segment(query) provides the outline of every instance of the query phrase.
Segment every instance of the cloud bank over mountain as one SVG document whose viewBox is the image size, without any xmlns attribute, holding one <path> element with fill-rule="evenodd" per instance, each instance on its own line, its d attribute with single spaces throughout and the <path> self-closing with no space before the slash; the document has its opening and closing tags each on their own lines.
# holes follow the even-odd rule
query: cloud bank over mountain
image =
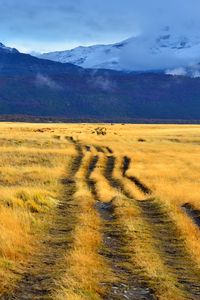
<svg viewBox="0 0 200 300">
<path fill-rule="evenodd" d="M 156 33 L 143 33 L 137 37 L 133 37 L 115 44 L 103 45 L 96 45 L 88 47 L 78 47 L 72 50 L 45 53 L 37 57 L 47 59 L 64 63 L 69 62 L 84 68 L 103 69 L 108 69 L 141 72 L 147 72 L 152 71 L 156 72 L 161 71 L 173 75 L 188 75 L 188 68 L 190 68 L 190 76 L 197 77 L 199 73 L 200 53 L 200 36 L 195 33 L 193 34 L 186 34 L 176 33 L 168 26 Z"/>
<path fill-rule="evenodd" d="M 0 40 L 4 43 L 26 51 L 43 51 L 67 49 L 80 45 L 91 45 L 97 43 L 111 43 L 126 39 L 131 36 L 136 36 L 142 33 L 154 32 L 155 33 L 166 26 L 170 26 L 171 30 L 175 33 L 183 34 L 198 33 L 200 25 L 199 10 L 200 12 L 200 2 L 197 0 L 171 0 L 167 1 L 155 0 L 147 1 L 149 0 L 108 0 L 59 0 L 55 1 L 39 0 L 22 0 L 18 1 L 14 0 L 1 0 L 1 8 L 0 12 L 1 24 L 1 29 Z"/>
</svg>

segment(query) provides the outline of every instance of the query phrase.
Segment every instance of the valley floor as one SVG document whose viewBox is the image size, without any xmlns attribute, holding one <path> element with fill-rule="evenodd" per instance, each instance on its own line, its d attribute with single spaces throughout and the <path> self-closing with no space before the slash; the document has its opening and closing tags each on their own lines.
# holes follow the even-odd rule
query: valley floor
<svg viewBox="0 0 200 300">
<path fill-rule="evenodd" d="M 0 299 L 9 300 L 37 299 L 74 300 L 85 300 L 156 299 L 165 300 L 200 299 L 200 206 L 199 197 L 200 165 L 200 125 L 162 125 L 48 124 L 0 123 Z"/>
</svg>

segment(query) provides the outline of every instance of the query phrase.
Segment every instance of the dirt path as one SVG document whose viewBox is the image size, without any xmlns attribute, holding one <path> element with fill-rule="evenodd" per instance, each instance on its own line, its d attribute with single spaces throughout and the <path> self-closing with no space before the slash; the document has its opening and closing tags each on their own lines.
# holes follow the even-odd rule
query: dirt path
<svg viewBox="0 0 200 300">
<path fill-rule="evenodd" d="M 96 167 L 101 154 L 106 155 L 106 162 L 103 174 L 106 181 L 114 188 L 120 190 L 123 195 L 133 200 L 135 205 L 140 209 L 142 217 L 148 226 L 161 258 L 168 270 L 175 276 L 178 288 L 187 293 L 189 299 L 195 300 L 200 299 L 200 270 L 198 269 L 185 248 L 184 242 L 181 238 L 175 223 L 170 217 L 168 211 L 158 200 L 153 198 L 141 201 L 132 198 L 123 181 L 123 176 L 128 179 L 142 191 L 144 195 L 151 193 L 150 189 L 136 177 L 126 175 L 131 161 L 129 157 L 124 157 L 121 169 L 121 178 L 114 178 L 113 173 L 116 163 L 116 159 L 111 148 L 107 147 L 81 145 L 71 137 L 66 137 L 69 141 L 73 143 L 77 151 L 77 155 L 72 161 L 68 177 L 63 180 L 64 193 L 63 198 L 52 216 L 48 231 L 41 241 L 39 251 L 31 257 L 31 261 L 18 286 L 12 295 L 5 295 L 0 299 L 5 300 L 53 300 L 52 293 L 57 289 L 55 281 L 60 279 L 66 271 L 66 266 L 63 262 L 63 258 L 68 250 L 73 246 L 73 232 L 76 222 L 76 216 L 79 211 L 73 197 L 76 187 L 74 177 L 80 166 L 84 155 L 83 149 L 90 151 L 93 146 L 98 153 L 91 158 L 85 177 L 87 184 L 91 191 L 96 202 L 95 207 L 102 221 L 103 247 L 98 252 L 106 259 L 117 279 L 115 283 L 100 282 L 106 287 L 107 292 L 103 299 L 106 300 L 153 300 L 157 299 L 149 287 L 147 277 L 141 273 L 141 268 L 133 263 L 134 252 L 127 247 L 129 238 L 124 226 L 115 212 L 115 198 L 106 203 L 102 200 L 98 194 L 96 187 L 97 182 L 90 177 Z"/>
<path fill-rule="evenodd" d="M 181 238 L 179 233 L 174 223 L 170 218 L 164 207 L 163 207 L 154 199 L 143 201 L 138 201 L 138 205 L 142 210 L 143 216 L 146 220 L 153 231 L 154 237 L 158 242 L 162 258 L 164 262 L 171 271 L 177 278 L 177 282 L 180 284 L 181 288 L 189 294 L 191 298 L 189 299 L 200 299 L 200 271 L 190 257 L 185 248 L 184 242 Z"/>
<path fill-rule="evenodd" d="M 191 218 L 196 225 L 200 228 L 200 210 L 198 210 L 189 203 L 185 203 L 182 207 L 182 210 L 187 214 L 189 218 Z"/>
<path fill-rule="evenodd" d="M 55 280 L 60 278 L 66 270 L 66 266 L 63 263 L 63 258 L 69 248 L 70 249 L 73 239 L 73 231 L 76 220 L 76 205 L 73 200 L 73 195 L 75 191 L 75 183 L 73 178 L 81 163 L 82 155 L 81 149 L 78 144 L 77 147 L 78 154 L 72 162 L 69 177 L 63 181 L 64 191 L 63 199 L 58 206 L 55 213 L 52 215 L 52 219 L 48 231 L 41 241 L 41 246 L 38 253 L 34 254 L 28 267 L 17 287 L 12 295 L 6 295 L 1 298 L 3 300 L 14 300 L 53 299 L 51 295 L 55 288 Z"/>
<path fill-rule="evenodd" d="M 181 238 L 181 235 L 176 226 L 169 216 L 167 210 L 154 198 L 136 202 L 142 212 L 142 215 L 144 219 L 153 233 L 153 237 L 160 252 L 161 257 L 163 261 L 168 268 L 170 272 L 172 272 L 177 279 L 177 283 L 181 289 L 187 293 L 189 298 L 187 299 L 200 299 L 200 271 L 195 264 L 185 248 L 184 242 Z M 112 175 L 115 165 L 114 158 L 108 158 L 107 163 L 107 175 L 105 174 L 111 185 L 122 190 L 123 193 L 127 196 L 126 190 L 120 180 L 115 180 Z M 130 164 L 130 160 L 128 157 L 124 157 L 122 171 L 122 175 L 131 180 L 133 183 L 137 185 L 144 194 L 151 193 L 150 189 L 136 178 L 127 176 L 126 173 Z"/>
<path fill-rule="evenodd" d="M 126 197 L 131 198 L 131 196 L 129 192 L 125 189 L 123 182 L 118 179 L 114 178 L 112 175 L 115 165 L 116 160 L 115 156 L 111 155 L 112 156 L 107 156 L 107 159 L 105 168 L 104 172 L 104 176 L 112 187 L 120 190 Z"/>
<path fill-rule="evenodd" d="M 115 214 L 115 208 L 113 202 L 105 203 L 101 201 L 95 188 L 96 182 L 89 177 L 95 168 L 98 161 L 98 156 L 95 156 L 91 159 L 86 176 L 86 180 L 89 187 L 92 192 L 96 202 L 95 206 L 100 216 L 103 221 L 103 228 L 102 228 L 104 244 L 101 254 L 105 257 L 117 278 L 117 282 L 112 284 L 108 283 L 103 285 L 109 290 L 103 299 L 108 300 L 121 300 L 125 299 L 136 300 L 151 300 L 155 299 L 150 290 L 145 282 L 144 278 L 139 278 L 136 266 L 133 266 L 130 260 L 130 253 L 127 252 L 126 247 L 127 240 L 125 234 L 123 226 L 120 223 Z"/>
<path fill-rule="evenodd" d="M 132 181 L 144 194 L 151 194 L 152 192 L 147 186 L 136 177 L 134 176 L 129 176 L 128 177 L 127 172 L 129 168 L 131 163 L 131 159 L 129 157 L 125 156 L 124 156 L 123 160 L 122 169 L 122 173 L 123 177 L 125 177 Z"/>
</svg>

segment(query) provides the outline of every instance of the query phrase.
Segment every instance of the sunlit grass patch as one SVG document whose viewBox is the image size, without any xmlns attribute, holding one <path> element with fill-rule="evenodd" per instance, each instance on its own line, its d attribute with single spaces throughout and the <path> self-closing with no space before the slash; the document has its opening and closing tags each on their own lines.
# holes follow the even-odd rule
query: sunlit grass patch
<svg viewBox="0 0 200 300">
<path fill-rule="evenodd" d="M 182 205 L 186 203 L 192 204 L 195 209 L 200 209 L 199 199 L 200 157 L 199 145 L 200 141 L 200 126 L 155 125 L 65 124 L 29 124 L 5 123 L 0 130 L 0 294 L 19 278 L 11 271 L 26 266 L 28 255 L 40 250 L 35 247 L 40 234 L 44 232 L 49 220 L 63 196 L 62 190 L 64 186 L 62 179 L 66 179 L 66 184 L 71 180 L 76 182 L 77 190 L 73 198 L 75 204 L 77 220 L 73 219 L 72 222 L 76 222 L 73 234 L 73 240 L 70 250 L 66 248 L 66 256 L 63 262 L 66 269 L 65 275 L 58 283 L 55 299 L 71 299 L 75 300 L 94 299 L 99 300 L 104 290 L 101 284 L 105 280 L 114 282 L 110 269 L 99 252 L 102 246 L 102 221 L 95 208 L 95 198 L 85 181 L 89 163 L 91 159 L 98 155 L 99 159 L 90 179 L 94 181 L 97 194 L 100 201 L 109 202 L 113 200 L 118 220 L 127 235 L 127 246 L 132 254 L 132 264 L 138 267 L 139 274 L 144 274 L 150 281 L 160 299 L 182 299 L 182 295 L 177 287 L 175 278 L 163 261 L 163 255 L 159 249 L 159 241 L 155 242 L 154 233 L 144 219 L 134 199 L 141 201 L 148 199 L 151 195 L 146 195 L 132 182 L 127 178 L 122 176 L 121 166 L 123 157 L 127 156 L 131 158 L 131 165 L 126 174 L 137 178 L 151 189 L 153 197 L 166 208 L 168 215 L 177 227 L 186 248 L 196 264 L 200 266 L 199 229 L 183 210 Z M 121 182 L 132 198 L 124 197 L 120 188 L 114 188 L 104 174 L 108 153 L 106 146 L 113 151 L 113 155 L 116 159 L 112 176 Z M 77 155 L 75 142 L 82 144 L 84 157 L 75 178 L 70 178 L 69 161 Z M 92 133 L 97 126 L 106 126 L 106 135 L 97 135 Z M 104 153 L 99 152 L 93 145 L 104 148 Z"/>
<path fill-rule="evenodd" d="M 16 274 L 20 274 L 20 270 L 25 267 L 29 256 L 33 254 L 37 247 L 39 236 L 46 228 L 45 222 L 47 223 L 59 202 L 62 189 L 62 180 L 72 155 L 76 153 L 73 145 L 67 142 L 63 135 L 59 133 L 61 137 L 59 140 L 52 137 L 56 130 L 41 131 L 36 127 L 31 125 L 24 127 L 24 124 L 14 124 L 1 124 L 0 135 L 0 235 L 0 295 L 7 289 L 11 288 L 19 278 Z M 15 268 L 18 272 L 12 272 Z"/>
</svg>

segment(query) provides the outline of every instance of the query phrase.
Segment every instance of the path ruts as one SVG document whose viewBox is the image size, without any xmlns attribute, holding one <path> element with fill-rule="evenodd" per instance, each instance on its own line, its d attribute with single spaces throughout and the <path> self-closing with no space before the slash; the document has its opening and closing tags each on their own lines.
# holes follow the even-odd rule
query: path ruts
<svg viewBox="0 0 200 300">
<path fill-rule="evenodd" d="M 200 228 L 200 210 L 198 210 L 189 203 L 184 203 L 186 204 L 182 205 L 182 208 L 184 212 L 189 216 L 187 217 L 190 217 L 195 224 Z"/>
<path fill-rule="evenodd" d="M 113 152 L 113 151 L 110 147 L 106 146 L 101 147 L 101 146 L 96 145 L 92 146 L 95 148 L 97 152 L 103 153 L 106 154 L 104 153 L 112 154 Z"/>
<path fill-rule="evenodd" d="M 94 145 L 94 149 L 95 148 L 97 152 L 104 153 L 105 153 L 104 148 L 100 146 L 96 145 Z"/>
<path fill-rule="evenodd" d="M 52 219 L 48 231 L 41 241 L 41 245 L 36 254 L 31 257 L 30 263 L 15 291 L 13 291 L 12 295 L 5 295 L 0 298 L 3 300 L 34 300 L 53 299 L 52 294 L 56 288 L 55 284 L 55 280 L 57 280 L 63 275 L 66 270 L 66 266 L 63 262 L 63 260 L 67 250 L 72 246 L 73 238 L 73 231 L 76 220 L 76 206 L 73 199 L 73 195 L 75 191 L 75 185 L 74 176 L 78 169 L 82 159 L 82 148 L 77 144 L 76 147 L 78 154 L 73 160 L 68 178 L 63 180 L 64 195 L 62 200 L 52 215 Z"/>
<path fill-rule="evenodd" d="M 115 156 L 111 155 L 113 156 L 107 156 L 107 159 L 104 171 L 104 176 L 108 181 L 110 185 L 114 188 L 119 189 L 126 197 L 131 198 L 131 196 L 129 192 L 124 188 L 124 186 L 123 182 L 118 179 L 114 178 L 112 175 L 115 165 L 116 160 Z"/>
<path fill-rule="evenodd" d="M 98 156 L 96 156 L 91 159 L 86 176 L 86 180 L 88 185 L 91 190 L 96 201 L 96 205 L 95 206 L 101 217 L 103 221 L 103 229 L 102 227 L 104 245 L 101 253 L 107 260 L 114 273 L 117 278 L 117 282 L 113 283 L 114 284 L 104 282 L 103 284 L 107 291 L 106 295 L 102 298 L 105 300 L 121 300 L 125 299 L 132 300 L 151 300 L 155 299 L 148 288 L 143 280 L 139 281 L 139 277 L 138 272 L 134 273 L 136 270 L 134 265 L 130 261 L 130 253 L 127 253 L 126 246 L 127 245 L 125 233 L 123 228 L 115 214 L 115 209 L 113 201 L 108 202 L 110 203 L 105 203 L 101 201 L 96 190 L 96 182 L 89 177 L 95 168 L 98 161 Z"/>
<path fill-rule="evenodd" d="M 90 178 L 90 176 L 95 168 L 96 168 L 96 165 L 98 161 L 99 157 L 97 154 L 96 156 L 92 157 L 92 159 L 90 161 L 87 172 L 86 173 L 86 181 L 88 186 L 92 193 L 95 200 L 98 201 L 98 197 L 95 187 L 95 181 Z"/>
<path fill-rule="evenodd" d="M 129 176 L 126 174 L 130 166 L 131 160 L 129 157 L 125 156 L 124 156 L 123 160 L 122 169 L 122 173 L 123 177 L 125 177 L 132 181 L 144 194 L 151 194 L 152 191 L 143 183 L 136 177 L 134 176 Z"/>
<path fill-rule="evenodd" d="M 173 273 L 177 279 L 177 281 L 180 285 L 180 288 L 187 292 L 190 298 L 187 299 L 200 299 L 200 271 L 195 264 L 188 253 L 185 248 L 184 241 L 181 239 L 180 234 L 174 222 L 170 218 L 167 212 L 163 206 L 154 199 L 150 199 L 145 201 L 138 201 L 138 205 L 142 210 L 143 217 L 147 221 L 153 232 L 154 237 L 158 242 L 158 246 L 160 250 L 160 254 L 165 264 L 169 269 Z"/>
<path fill-rule="evenodd" d="M 195 300 L 200 299 L 200 269 L 197 267 L 187 251 L 185 247 L 183 239 L 181 239 L 181 235 L 177 228 L 176 224 L 173 222 L 165 208 L 155 198 L 151 198 L 143 201 L 135 201 L 141 210 L 143 218 L 147 223 L 153 235 L 153 239 L 156 241 L 156 245 L 159 249 L 160 255 L 164 263 L 168 269 L 175 277 L 180 288 L 187 293 L 188 297 L 187 299 L 193 299 Z M 110 181 L 110 185 L 120 189 L 127 197 L 127 193 L 119 179 L 113 179 L 112 175 L 115 165 L 115 159 L 112 157 L 108 157 L 105 176 Z M 125 176 L 130 179 L 126 174 L 130 163 L 130 158 L 125 157 L 123 161 L 122 176 Z M 143 192 L 145 194 L 150 193 L 150 189 L 140 182 L 138 186 Z"/>
</svg>

